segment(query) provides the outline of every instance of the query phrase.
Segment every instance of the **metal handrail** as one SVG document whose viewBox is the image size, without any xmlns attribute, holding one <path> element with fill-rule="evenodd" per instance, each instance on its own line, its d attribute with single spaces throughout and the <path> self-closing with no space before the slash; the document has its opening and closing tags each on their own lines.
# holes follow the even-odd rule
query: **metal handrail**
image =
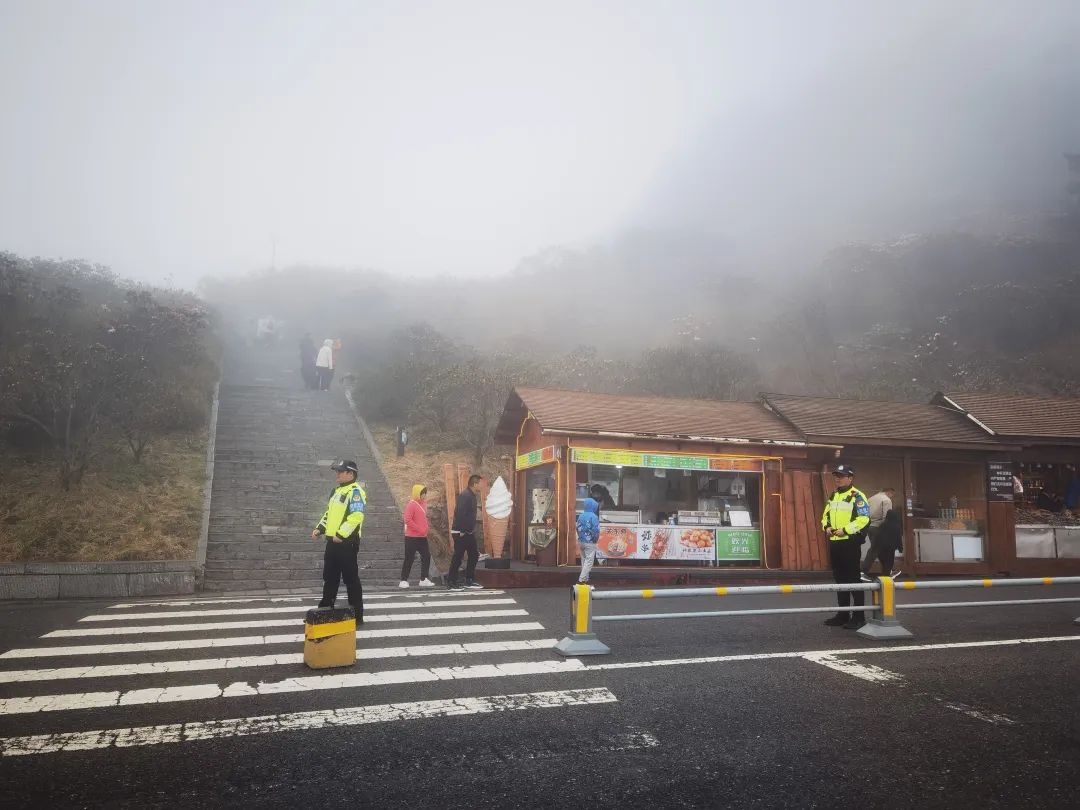
<svg viewBox="0 0 1080 810">
<path fill-rule="evenodd" d="M 1053 577 L 998 579 L 908 581 L 897 583 L 890 577 L 884 576 L 873 582 L 695 588 L 616 590 L 600 591 L 581 582 L 573 588 L 571 601 L 572 627 L 570 634 L 558 643 L 554 649 L 564 655 L 606 654 L 611 650 L 597 638 L 592 628 L 593 622 L 726 617 L 831 612 L 838 608 L 828 606 L 685 612 L 624 614 L 593 616 L 591 603 L 595 600 L 642 599 L 834 592 L 871 592 L 873 605 L 840 607 L 843 612 L 872 612 L 872 616 L 857 632 L 859 636 L 880 640 L 911 638 L 912 634 L 897 621 L 895 593 L 897 589 L 907 590 L 1080 584 L 1080 577 Z M 904 609 L 1024 605 L 1080 602 L 1080 597 L 1064 598 L 973 601 L 903 604 Z"/>
</svg>

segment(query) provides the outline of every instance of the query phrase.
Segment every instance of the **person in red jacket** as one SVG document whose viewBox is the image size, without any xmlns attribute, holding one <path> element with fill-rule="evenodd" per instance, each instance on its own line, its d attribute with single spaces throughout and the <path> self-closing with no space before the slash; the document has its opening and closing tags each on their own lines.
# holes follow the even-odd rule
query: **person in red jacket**
<svg viewBox="0 0 1080 810">
<path fill-rule="evenodd" d="M 426 509 L 427 488 L 421 484 L 415 484 L 412 489 L 412 497 L 404 511 L 405 554 L 401 574 L 400 588 L 409 588 L 408 580 L 415 554 L 419 552 L 421 560 L 421 578 L 418 584 L 423 588 L 433 587 L 434 583 L 429 579 L 430 553 L 427 536 L 429 526 Z"/>
</svg>

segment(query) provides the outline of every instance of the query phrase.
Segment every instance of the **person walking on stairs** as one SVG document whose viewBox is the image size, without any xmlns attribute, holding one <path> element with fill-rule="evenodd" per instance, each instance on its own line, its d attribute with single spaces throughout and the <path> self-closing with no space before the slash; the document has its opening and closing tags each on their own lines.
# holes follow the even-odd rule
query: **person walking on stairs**
<svg viewBox="0 0 1080 810">
<path fill-rule="evenodd" d="M 323 575 L 324 587 L 319 607 L 334 607 L 340 583 L 343 579 L 346 586 L 349 605 L 353 608 L 357 625 L 363 625 L 363 613 L 362 588 L 359 577 L 357 559 L 366 503 L 366 493 L 358 481 L 358 467 L 355 461 L 334 461 L 330 468 L 336 473 L 336 485 L 331 494 L 326 511 L 311 535 L 314 540 L 324 534 L 326 538 Z"/>
<path fill-rule="evenodd" d="M 433 587 L 434 583 L 429 579 L 430 553 L 427 537 L 429 526 L 426 510 L 427 487 L 422 484 L 415 484 L 412 489 L 412 497 L 404 511 L 404 532 L 405 554 L 401 573 L 400 588 L 408 588 L 410 574 L 414 557 L 418 552 L 421 560 L 421 578 L 418 584 L 421 588 Z"/>
<path fill-rule="evenodd" d="M 477 497 L 482 476 L 474 474 L 469 477 L 467 488 L 457 496 L 451 534 L 453 538 L 454 549 L 447 578 L 449 588 L 453 590 L 480 589 L 484 587 L 475 580 L 475 570 L 479 555 L 475 533 L 476 529 Z M 465 585 L 458 583 L 458 573 L 463 557 L 468 554 L 465 573 Z"/>
<path fill-rule="evenodd" d="M 301 375 L 307 389 L 314 390 L 318 387 L 318 376 L 316 370 L 316 348 L 309 332 L 305 334 L 299 344 L 299 348 L 301 369 Z"/>
<path fill-rule="evenodd" d="M 822 517 L 821 524 L 828 540 L 829 555 L 835 582 L 839 584 L 860 583 L 860 553 L 866 529 L 870 521 L 870 507 L 864 494 L 853 486 L 855 470 L 848 464 L 838 464 L 832 472 L 837 487 L 826 504 Z M 862 611 L 848 611 L 849 606 L 862 607 L 865 603 L 864 591 L 839 591 L 836 596 L 840 610 L 835 616 L 825 621 L 825 625 L 842 626 L 846 629 L 857 629 L 863 625 L 865 620 Z"/>
<path fill-rule="evenodd" d="M 319 350 L 315 363 L 318 377 L 318 386 L 320 390 L 329 390 L 334 374 L 334 354 L 333 349 L 334 341 L 331 339 L 325 339 L 323 345 Z"/>
</svg>

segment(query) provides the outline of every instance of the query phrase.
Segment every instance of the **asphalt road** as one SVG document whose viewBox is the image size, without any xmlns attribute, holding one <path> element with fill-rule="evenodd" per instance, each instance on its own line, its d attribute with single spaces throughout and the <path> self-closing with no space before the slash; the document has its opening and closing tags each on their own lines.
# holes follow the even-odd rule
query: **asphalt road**
<svg viewBox="0 0 1080 810">
<path fill-rule="evenodd" d="M 916 636 L 907 642 L 874 643 L 821 623 L 825 615 L 596 623 L 609 656 L 563 660 L 547 647 L 568 628 L 568 597 L 564 589 L 462 593 L 397 591 L 369 601 L 359 646 L 364 657 L 351 669 L 310 671 L 299 662 L 304 601 L 143 600 L 0 604 L 0 807 L 324 806 L 329 807 L 660 807 L 1076 807 L 1080 788 L 1080 603 L 903 612 L 904 602 L 1080 596 L 1080 587 L 900 593 L 900 619 Z M 720 609 L 718 599 L 597 603 L 597 614 Z M 828 604 L 831 594 L 725 598 L 724 608 Z"/>
</svg>

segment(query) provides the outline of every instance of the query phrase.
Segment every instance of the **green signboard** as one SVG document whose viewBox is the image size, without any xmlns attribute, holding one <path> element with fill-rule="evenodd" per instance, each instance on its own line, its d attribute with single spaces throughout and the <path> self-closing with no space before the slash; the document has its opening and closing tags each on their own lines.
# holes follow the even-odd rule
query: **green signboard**
<svg viewBox="0 0 1080 810">
<path fill-rule="evenodd" d="M 718 528 L 716 532 L 716 561 L 760 560 L 760 529 L 740 529 Z"/>
</svg>

